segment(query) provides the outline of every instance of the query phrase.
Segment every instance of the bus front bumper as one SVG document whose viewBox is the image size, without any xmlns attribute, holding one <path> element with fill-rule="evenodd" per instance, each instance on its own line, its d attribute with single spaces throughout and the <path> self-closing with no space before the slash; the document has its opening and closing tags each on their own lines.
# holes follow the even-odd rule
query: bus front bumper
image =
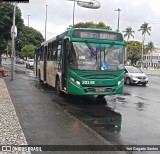
<svg viewBox="0 0 160 154">
<path fill-rule="evenodd" d="M 111 86 L 95 87 L 85 87 L 77 85 L 76 84 L 71 82 L 72 81 L 69 81 L 67 87 L 67 92 L 68 94 L 79 95 L 110 95 L 119 94 L 123 93 L 124 82 L 123 81 L 120 85 L 109 87 Z"/>
</svg>

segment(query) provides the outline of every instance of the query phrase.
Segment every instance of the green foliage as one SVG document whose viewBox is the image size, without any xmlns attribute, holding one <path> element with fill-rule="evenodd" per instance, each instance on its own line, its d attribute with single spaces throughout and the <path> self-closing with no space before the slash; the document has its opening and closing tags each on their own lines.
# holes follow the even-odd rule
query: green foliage
<svg viewBox="0 0 160 154">
<path fill-rule="evenodd" d="M 19 54 L 20 57 L 26 57 L 27 60 L 27 57 L 32 58 L 34 57 L 35 46 L 34 46 L 31 44 L 27 45 L 24 46 Z"/>
<path fill-rule="evenodd" d="M 35 46 L 39 44 L 44 41 L 44 39 L 41 33 L 34 29 L 30 27 L 25 26 L 23 20 L 21 16 L 21 10 L 17 7 L 16 6 L 15 24 L 17 27 L 17 38 L 15 43 L 16 51 L 19 55 L 21 50 L 26 44 L 31 44 Z M 0 3 L 0 57 L 2 53 L 5 52 L 11 53 L 10 46 L 11 48 L 11 33 L 10 35 L 11 28 L 13 24 L 13 15 L 14 5 L 9 3 Z"/>
<path fill-rule="evenodd" d="M 145 44 L 145 50 L 146 52 L 151 51 L 151 52 L 155 49 L 154 44 L 151 40 L 146 46 Z"/>
<path fill-rule="evenodd" d="M 5 41 L 6 44 L 7 42 L 7 41 L 11 39 L 11 35 L 10 34 L 11 28 L 13 24 L 13 14 L 14 6 L 12 4 L 8 3 L 2 3 L 4 4 L 0 4 L 0 43 L 1 41 Z M 15 18 L 15 22 L 17 27 L 17 31 L 21 31 L 23 27 L 24 23 L 23 24 L 23 19 L 21 17 L 21 12 L 19 8 L 17 6 Z M 4 46 L 6 45 L 5 43 Z"/>
<path fill-rule="evenodd" d="M 31 44 L 35 46 L 36 46 L 42 42 L 44 41 L 44 39 L 41 33 L 33 28 L 31 27 L 24 26 L 22 30 L 23 31 L 20 31 L 16 41 L 16 49 L 17 51 L 21 51 L 22 48 L 27 44 Z"/>
<path fill-rule="evenodd" d="M 149 35 L 150 35 L 151 27 L 152 26 L 148 26 L 148 23 L 145 23 L 141 25 L 139 31 L 142 31 L 142 35 L 144 35 L 144 38 L 146 33 Z"/>
<path fill-rule="evenodd" d="M 73 26 L 75 28 L 97 28 L 106 29 L 110 29 L 110 26 L 106 26 L 105 23 L 101 22 L 100 22 L 97 24 L 92 22 L 88 22 L 84 23 L 85 22 L 80 22 Z"/>
<path fill-rule="evenodd" d="M 133 61 L 137 61 L 137 60 L 141 59 L 141 51 L 142 43 L 137 41 L 128 41 L 128 46 L 127 44 L 128 48 L 126 49 L 128 49 L 127 53 L 128 55 L 128 59 L 130 59 L 133 63 Z"/>
<path fill-rule="evenodd" d="M 125 31 L 122 32 L 126 33 L 124 35 L 124 37 L 127 37 L 127 43 L 130 38 L 131 37 L 135 38 L 134 37 L 134 34 L 133 36 L 134 31 L 133 31 L 132 27 L 127 27 Z"/>
<path fill-rule="evenodd" d="M 6 54 L 11 56 L 12 50 L 12 41 L 10 40 L 8 40 L 6 45 L 6 49 L 4 50 Z"/>
</svg>

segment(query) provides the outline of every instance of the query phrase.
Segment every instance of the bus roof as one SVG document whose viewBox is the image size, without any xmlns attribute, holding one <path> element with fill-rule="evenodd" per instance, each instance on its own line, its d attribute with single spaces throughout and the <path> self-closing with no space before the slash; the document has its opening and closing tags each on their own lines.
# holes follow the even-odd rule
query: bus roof
<svg viewBox="0 0 160 154">
<path fill-rule="evenodd" d="M 117 34 L 122 35 L 122 39 L 123 37 L 122 33 L 117 32 L 109 29 L 95 28 L 71 28 L 66 31 L 62 33 L 61 34 L 54 37 L 40 44 L 43 45 L 48 45 L 48 43 L 62 38 L 66 38 L 70 36 L 72 36 L 72 35 L 75 30 L 86 31 L 84 30 L 92 31 L 107 32 Z M 75 38 L 74 40 L 76 40 Z"/>
</svg>

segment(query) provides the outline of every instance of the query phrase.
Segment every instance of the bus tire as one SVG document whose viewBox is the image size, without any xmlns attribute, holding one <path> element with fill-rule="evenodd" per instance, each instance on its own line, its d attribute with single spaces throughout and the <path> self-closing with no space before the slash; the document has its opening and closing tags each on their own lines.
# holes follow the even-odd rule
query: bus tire
<svg viewBox="0 0 160 154">
<path fill-rule="evenodd" d="M 55 85 L 56 93 L 57 95 L 61 95 L 60 85 L 60 81 L 58 76 L 56 79 L 56 87 Z"/>
<path fill-rule="evenodd" d="M 40 83 L 44 83 L 43 82 L 41 79 L 41 74 L 39 70 L 39 73 L 38 78 Z"/>
<path fill-rule="evenodd" d="M 106 95 L 98 95 L 96 98 L 96 102 L 100 104 L 104 104 L 107 105 L 107 102 L 105 98 Z"/>
</svg>

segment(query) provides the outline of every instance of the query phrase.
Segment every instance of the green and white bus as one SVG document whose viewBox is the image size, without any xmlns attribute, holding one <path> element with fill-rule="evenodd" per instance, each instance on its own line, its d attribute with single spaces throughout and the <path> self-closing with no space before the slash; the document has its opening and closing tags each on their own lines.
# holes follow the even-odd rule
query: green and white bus
<svg viewBox="0 0 160 154">
<path fill-rule="evenodd" d="M 44 42 L 40 45 L 36 47 L 35 54 L 35 59 L 34 70 L 35 74 L 40 80 L 49 85 L 55 87 L 57 95 L 63 92 L 67 94 L 80 95 L 96 95 L 101 96 L 113 94 L 119 94 L 123 92 L 124 82 L 124 59 L 125 51 L 123 35 L 120 33 L 110 30 L 90 28 L 72 28 L 67 31 L 49 40 Z"/>
</svg>

